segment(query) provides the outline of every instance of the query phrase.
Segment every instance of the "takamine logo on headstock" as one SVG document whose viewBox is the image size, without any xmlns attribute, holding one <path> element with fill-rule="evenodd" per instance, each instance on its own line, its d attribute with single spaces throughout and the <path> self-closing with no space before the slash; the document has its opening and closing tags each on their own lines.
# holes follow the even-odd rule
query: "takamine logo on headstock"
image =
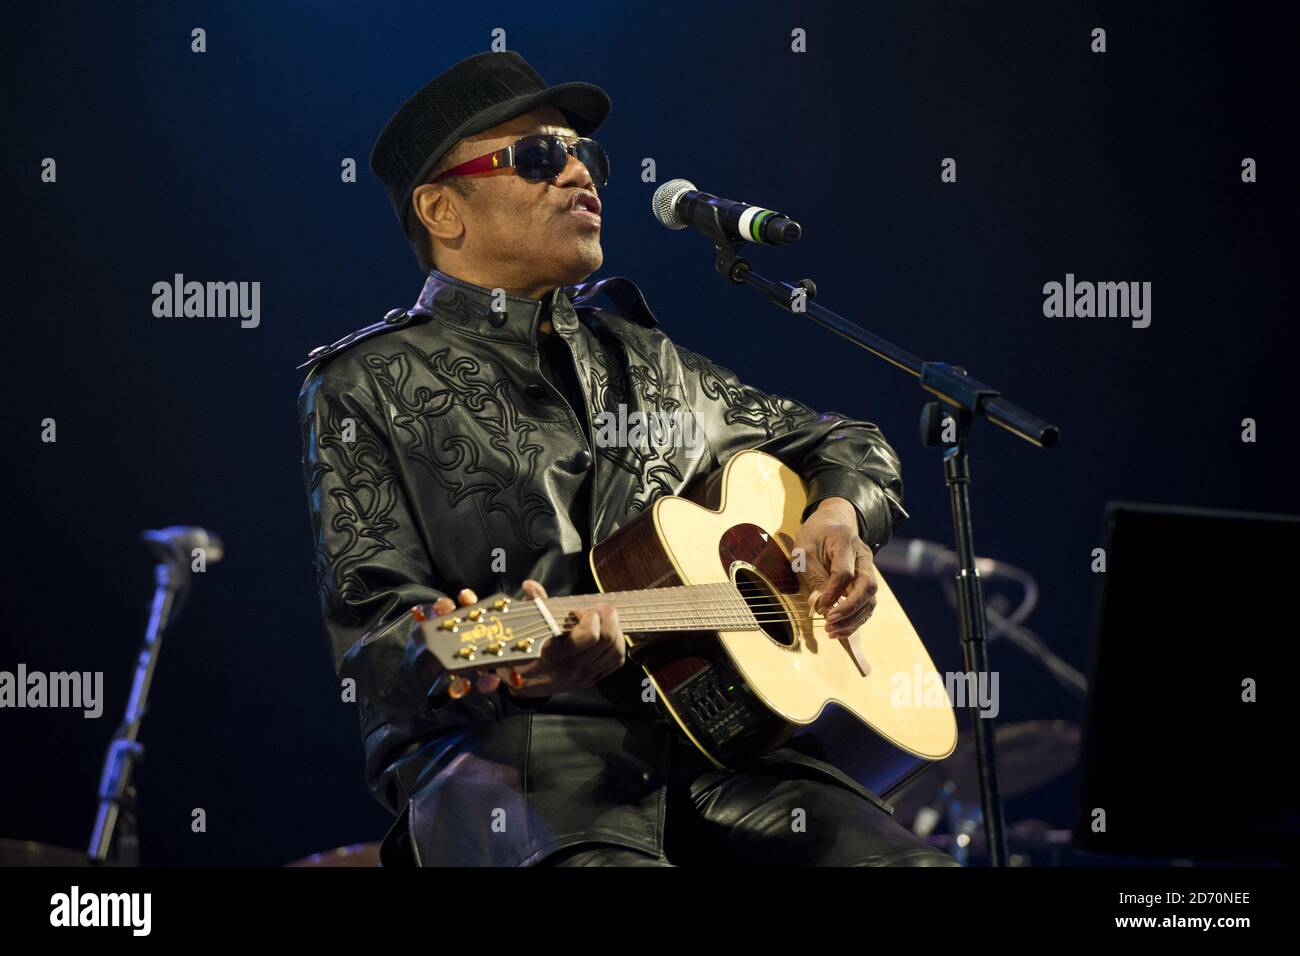
<svg viewBox="0 0 1300 956">
<path fill-rule="evenodd" d="M 516 602 L 502 593 L 446 615 L 427 619 L 421 625 L 427 646 L 443 668 L 449 671 L 469 670 L 536 659 L 545 641 L 552 634 L 542 617 L 529 602 Z"/>
</svg>

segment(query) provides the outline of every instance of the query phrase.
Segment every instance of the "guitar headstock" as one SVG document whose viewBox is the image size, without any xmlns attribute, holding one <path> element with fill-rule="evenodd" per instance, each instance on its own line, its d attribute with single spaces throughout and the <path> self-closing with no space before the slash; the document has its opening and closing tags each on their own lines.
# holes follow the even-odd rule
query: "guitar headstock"
<svg viewBox="0 0 1300 956">
<path fill-rule="evenodd" d="M 553 632 L 537 602 L 512 598 L 504 594 L 497 594 L 448 614 L 423 620 L 421 626 L 427 647 L 444 669 L 453 672 L 508 665 L 536 659 Z"/>
</svg>

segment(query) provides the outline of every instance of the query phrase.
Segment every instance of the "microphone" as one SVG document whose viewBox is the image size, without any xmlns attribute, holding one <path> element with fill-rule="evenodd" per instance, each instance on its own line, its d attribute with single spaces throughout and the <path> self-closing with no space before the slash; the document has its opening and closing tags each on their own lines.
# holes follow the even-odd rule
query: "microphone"
<svg viewBox="0 0 1300 956">
<path fill-rule="evenodd" d="M 884 571 L 915 577 L 940 577 L 956 569 L 959 564 L 956 552 L 938 543 L 920 539 L 895 538 L 876 552 L 874 563 Z M 999 563 L 995 559 L 976 557 L 976 567 L 980 575 L 990 577 L 998 575 L 1000 571 Z"/>
<path fill-rule="evenodd" d="M 698 190 L 694 184 L 684 179 L 675 179 L 661 185 L 652 196 L 651 204 L 654 215 L 666 227 L 677 230 L 690 226 L 706 234 L 715 241 L 746 241 L 776 245 L 787 245 L 798 241 L 801 235 L 801 225 L 775 211 L 721 198 Z"/>
<path fill-rule="evenodd" d="M 160 530 L 148 530 L 142 533 L 141 537 L 159 557 L 165 560 L 180 560 L 182 564 L 187 564 L 190 556 L 196 547 L 204 550 L 206 563 L 217 563 L 223 556 L 223 546 L 221 540 L 216 534 L 196 526 L 171 526 Z"/>
</svg>

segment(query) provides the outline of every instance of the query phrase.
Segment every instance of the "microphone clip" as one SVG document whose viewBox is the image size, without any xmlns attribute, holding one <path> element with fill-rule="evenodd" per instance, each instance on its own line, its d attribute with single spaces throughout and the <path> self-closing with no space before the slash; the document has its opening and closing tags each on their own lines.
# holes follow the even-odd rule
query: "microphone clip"
<svg viewBox="0 0 1300 956">
<path fill-rule="evenodd" d="M 730 281 L 737 284 L 744 284 L 744 275 L 750 270 L 750 264 L 748 260 L 738 254 L 743 244 L 741 241 L 724 238 L 714 238 L 715 256 L 715 267 L 718 272 Z M 718 236 L 722 235 L 721 227 L 719 226 Z M 715 217 L 719 214 L 714 210 Z"/>
</svg>

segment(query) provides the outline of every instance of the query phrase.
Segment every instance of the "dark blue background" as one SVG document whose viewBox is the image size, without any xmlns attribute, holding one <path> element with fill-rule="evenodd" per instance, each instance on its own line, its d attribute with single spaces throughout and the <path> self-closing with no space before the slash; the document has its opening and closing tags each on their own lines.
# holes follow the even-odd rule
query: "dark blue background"
<svg viewBox="0 0 1300 956">
<path fill-rule="evenodd" d="M 667 333 L 765 389 L 878 422 L 903 456 L 911 535 L 947 541 L 951 530 L 938 457 L 916 438 L 921 394 L 910 378 L 714 275 L 705 239 L 666 232 L 650 218 L 641 158 L 655 158 L 660 181 L 684 175 L 708 190 L 785 210 L 806 229 L 797 248 L 754 253 L 757 269 L 782 278 L 816 277 L 824 303 L 924 357 L 958 362 L 1063 429 L 1061 447 L 1044 453 L 984 425 L 973 443 L 978 550 L 1033 570 L 1044 591 L 1032 624 L 1066 660 L 1084 666 L 1095 578 L 1088 568 L 1105 500 L 1119 498 L 1267 511 L 1294 512 L 1290 369 L 1295 348 L 1295 29 L 1243 4 L 760 3 L 495 3 L 472 13 L 467 4 L 39 4 L 6 24 L 12 114 L 4 126 L 7 252 L 4 342 L 6 564 L 0 669 L 104 670 L 106 713 L 99 722 L 58 711 L 0 711 L 0 835 L 82 846 L 90 830 L 101 757 L 125 698 L 152 582 L 140 528 L 197 523 L 223 534 L 229 557 L 206 573 L 161 653 L 139 780 L 145 863 L 276 863 L 345 842 L 379 838 L 388 818 L 363 788 L 355 708 L 340 701 L 317 609 L 294 404 L 305 352 L 413 302 L 422 280 L 366 159 L 377 131 L 403 99 L 445 66 L 488 47 L 495 26 L 551 82 L 584 78 L 608 88 L 616 106 L 603 132 L 616 176 L 604 193 L 605 269 L 640 282 Z M 1070 272 L 1082 279 L 1153 282 L 1153 325 L 1138 331 L 1121 319 L 1044 319 L 1042 285 Z M 155 319 L 151 286 L 179 272 L 192 279 L 261 281 L 262 326 L 244 331 L 236 319 Z M 999 643 L 1004 720 L 1079 716 L 1079 706 L 1035 665 Z M 895 583 L 942 668 L 960 666 L 954 620 L 933 584 Z M 1189 601 L 1232 600 L 1214 588 L 1214 542 L 1184 555 Z M 1067 823 L 1069 780 L 1007 810 Z M 1259 161 L 1259 183 L 1239 181 L 1243 156 Z M 1109 53 L 1089 52 L 1094 26 L 1107 28 Z M 940 160 L 958 159 L 958 183 L 940 183 Z M 791 28 L 807 29 L 808 53 L 790 53 Z M 58 160 L 58 184 L 40 183 L 40 161 Z M 207 29 L 208 53 L 190 53 L 192 27 Z M 342 158 L 358 160 L 359 183 L 340 182 Z M 58 444 L 39 442 L 43 418 L 58 420 Z M 1260 441 L 1243 445 L 1240 421 L 1257 419 Z M 190 833 L 192 808 L 207 810 L 208 833 Z"/>
</svg>

